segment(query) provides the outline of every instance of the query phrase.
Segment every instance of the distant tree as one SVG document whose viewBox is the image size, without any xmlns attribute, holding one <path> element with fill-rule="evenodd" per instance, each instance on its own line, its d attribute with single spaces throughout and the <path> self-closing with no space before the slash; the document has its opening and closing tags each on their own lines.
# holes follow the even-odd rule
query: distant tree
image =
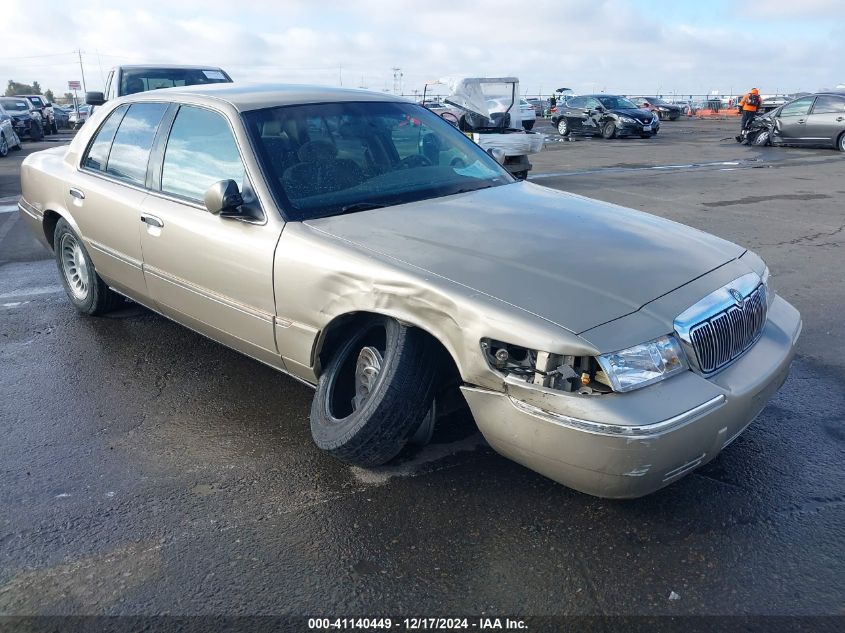
<svg viewBox="0 0 845 633">
<path fill-rule="evenodd" d="M 47 89 L 44 93 L 44 95 L 48 102 L 52 103 L 55 99 L 54 94 L 51 89 Z"/>
<path fill-rule="evenodd" d="M 5 93 L 5 96 L 11 96 L 27 94 L 41 94 L 41 89 L 39 84 L 36 80 L 32 85 L 17 82 L 9 79 Z"/>
</svg>

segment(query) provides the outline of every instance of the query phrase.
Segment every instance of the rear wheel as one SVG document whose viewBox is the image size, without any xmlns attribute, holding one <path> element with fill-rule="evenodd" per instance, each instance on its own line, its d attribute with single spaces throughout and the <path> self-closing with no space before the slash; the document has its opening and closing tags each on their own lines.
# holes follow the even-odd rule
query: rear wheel
<svg viewBox="0 0 845 633">
<path fill-rule="evenodd" d="M 62 282 L 69 299 L 76 309 L 85 314 L 92 315 L 104 314 L 118 307 L 123 301 L 122 297 L 110 289 L 97 274 L 90 258 L 80 239 L 66 220 L 60 219 L 56 225 L 53 242 L 56 260 Z"/>
<path fill-rule="evenodd" d="M 428 423 L 434 401 L 436 366 L 435 349 L 422 331 L 403 325 L 391 318 L 376 316 L 360 327 L 332 356 L 319 380 L 310 415 L 312 436 L 317 446 L 344 462 L 366 467 L 383 464 L 397 455 L 420 427 Z"/>
<path fill-rule="evenodd" d="M 556 125 L 558 133 L 562 136 L 569 136 L 570 132 L 566 118 L 562 118 L 558 120 L 557 125 Z"/>
<path fill-rule="evenodd" d="M 603 138 L 608 139 L 612 139 L 616 136 L 617 132 L 616 126 L 613 121 L 609 121 L 602 127 L 602 134 Z"/>
</svg>

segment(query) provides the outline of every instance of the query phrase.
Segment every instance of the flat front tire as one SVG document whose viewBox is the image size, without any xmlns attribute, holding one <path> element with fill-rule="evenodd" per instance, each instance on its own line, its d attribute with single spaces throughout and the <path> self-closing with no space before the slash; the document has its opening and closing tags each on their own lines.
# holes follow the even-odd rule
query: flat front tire
<svg viewBox="0 0 845 633">
<path fill-rule="evenodd" d="M 106 313 L 118 307 L 123 301 L 122 297 L 110 289 L 97 274 L 93 264 L 80 238 L 66 220 L 60 219 L 56 225 L 53 242 L 56 261 L 61 280 L 70 301 L 79 312 L 92 316 Z"/>
<path fill-rule="evenodd" d="M 338 459 L 351 464 L 368 467 L 384 464 L 397 455 L 427 418 L 432 408 L 435 393 L 436 353 L 427 336 L 420 330 L 403 325 L 389 317 L 373 317 L 358 329 L 334 352 L 319 380 L 312 405 L 310 419 L 312 436 L 316 445 Z"/>
</svg>

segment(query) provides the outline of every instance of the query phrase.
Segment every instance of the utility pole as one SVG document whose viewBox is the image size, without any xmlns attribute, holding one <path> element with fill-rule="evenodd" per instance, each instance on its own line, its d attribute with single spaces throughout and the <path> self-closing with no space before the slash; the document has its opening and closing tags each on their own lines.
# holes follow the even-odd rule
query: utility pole
<svg viewBox="0 0 845 633">
<path fill-rule="evenodd" d="M 86 87 L 85 78 L 82 60 L 81 55 L 81 49 L 78 49 L 78 57 L 81 74 L 82 85 L 84 94 L 87 90 Z"/>
<path fill-rule="evenodd" d="M 339 75 L 339 84 L 342 88 L 343 84 L 342 75 L 342 63 L 339 63 L 339 69 L 338 67 Z"/>
</svg>

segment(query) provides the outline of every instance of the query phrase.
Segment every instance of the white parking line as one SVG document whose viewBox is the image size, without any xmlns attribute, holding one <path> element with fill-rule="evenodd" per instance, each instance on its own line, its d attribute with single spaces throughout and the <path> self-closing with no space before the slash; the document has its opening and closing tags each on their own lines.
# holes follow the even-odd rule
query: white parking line
<svg viewBox="0 0 845 633">
<path fill-rule="evenodd" d="M 27 288 L 23 288 L 5 293 L 0 293 L 0 299 L 19 298 L 25 297 L 61 293 L 65 291 L 62 285 L 51 285 L 49 286 L 39 286 Z"/>
</svg>

